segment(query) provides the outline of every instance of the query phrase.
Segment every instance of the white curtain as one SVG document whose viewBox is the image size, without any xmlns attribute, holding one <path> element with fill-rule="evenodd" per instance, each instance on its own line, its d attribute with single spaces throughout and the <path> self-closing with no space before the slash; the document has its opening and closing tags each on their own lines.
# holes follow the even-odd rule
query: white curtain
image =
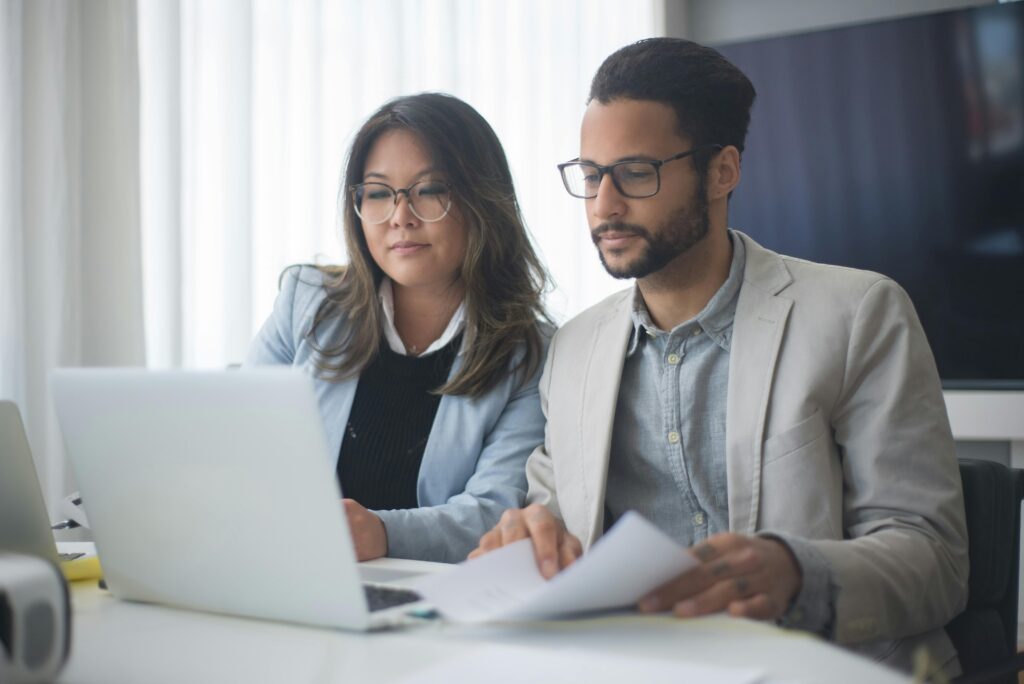
<svg viewBox="0 0 1024 684">
<path fill-rule="evenodd" d="M 215 0 L 0 0 L 0 398 L 14 399 L 22 410 L 51 512 L 72 486 L 47 387 L 49 370 L 65 365 L 144 365 L 152 367 L 218 367 L 241 360 L 255 331 L 269 313 L 281 269 L 294 262 L 343 260 L 335 206 L 340 173 L 350 136 L 370 113 L 393 96 L 428 90 L 449 91 L 473 104 L 494 126 L 508 153 L 527 221 L 558 286 L 548 303 L 562 319 L 624 285 L 603 274 L 588 238 L 581 203 L 564 194 L 554 164 L 577 155 L 579 122 L 591 76 L 605 55 L 634 39 L 663 33 L 663 0 Z"/>
<path fill-rule="evenodd" d="M 663 9 L 661 0 L 518 0 L 506 2 L 487 0 L 219 0 L 139 0 L 142 119 L 143 216 L 148 364 L 154 367 L 217 367 L 241 360 L 252 336 L 270 311 L 280 271 L 290 263 L 343 260 L 336 203 L 341 168 L 351 136 L 366 117 L 388 98 L 426 90 L 446 91 L 467 100 L 489 120 L 506 147 L 527 221 L 558 286 L 548 304 L 561 320 L 624 285 L 603 273 L 588 237 L 582 203 L 564 193 L 554 164 L 578 156 L 578 129 L 591 76 L 601 60 L 620 45 L 662 32 Z"/>
<path fill-rule="evenodd" d="M 144 364 L 139 215 L 137 46 L 135 4 L 130 0 L 79 3 L 71 0 L 0 0 L 0 353 L 0 398 L 13 399 L 22 411 L 50 510 L 74 486 L 64 463 L 61 442 L 47 388 L 49 371 L 58 366 Z"/>
</svg>

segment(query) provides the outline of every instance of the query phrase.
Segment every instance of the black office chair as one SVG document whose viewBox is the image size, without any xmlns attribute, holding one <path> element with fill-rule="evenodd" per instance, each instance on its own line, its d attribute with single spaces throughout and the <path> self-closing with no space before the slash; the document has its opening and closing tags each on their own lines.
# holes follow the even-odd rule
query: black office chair
<svg viewBox="0 0 1024 684">
<path fill-rule="evenodd" d="M 964 674 L 955 680 L 959 684 L 998 682 L 1017 683 L 1017 672 L 1024 669 L 1024 654 L 1017 654 L 1017 639 L 1021 504 L 1024 495 L 1024 470 L 1008 468 L 1000 463 L 962 458 L 960 464 L 969 539 L 969 597 L 966 609 L 945 627 L 958 653 Z"/>
</svg>

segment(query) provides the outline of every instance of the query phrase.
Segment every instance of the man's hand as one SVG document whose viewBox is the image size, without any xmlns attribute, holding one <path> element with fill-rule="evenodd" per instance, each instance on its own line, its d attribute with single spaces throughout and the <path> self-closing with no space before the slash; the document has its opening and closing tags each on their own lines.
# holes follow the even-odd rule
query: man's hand
<svg viewBox="0 0 1024 684">
<path fill-rule="evenodd" d="M 801 588 L 802 580 L 798 564 L 786 545 L 774 539 L 726 533 L 712 536 L 706 541 L 691 548 L 690 552 L 701 561 L 699 565 L 660 587 L 640 601 L 639 608 L 645 612 L 657 612 L 671 608 L 678 617 L 691 617 L 727 610 L 730 615 L 761 619 L 774 619 L 783 615 Z"/>
<path fill-rule="evenodd" d="M 377 516 L 354 500 L 345 498 L 343 503 L 358 561 L 372 560 L 386 555 L 387 551 L 387 533 L 382 521 Z"/>
<path fill-rule="evenodd" d="M 469 558 L 473 558 L 516 541 L 527 538 L 532 540 L 536 561 L 541 574 L 548 579 L 569 565 L 582 554 L 582 546 L 579 540 L 567 531 L 562 521 L 554 517 L 548 509 L 538 504 L 533 504 L 524 509 L 509 509 L 505 511 L 497 525 L 480 539 L 478 548 L 469 554 Z"/>
</svg>

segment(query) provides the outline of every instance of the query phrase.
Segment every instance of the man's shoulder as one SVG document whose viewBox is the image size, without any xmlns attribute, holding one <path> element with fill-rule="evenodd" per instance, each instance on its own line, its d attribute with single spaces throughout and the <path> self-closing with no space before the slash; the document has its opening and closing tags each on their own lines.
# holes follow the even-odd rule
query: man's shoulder
<svg viewBox="0 0 1024 684">
<path fill-rule="evenodd" d="M 779 255 L 792 274 L 796 285 L 811 292 L 820 288 L 833 289 L 843 292 L 864 292 L 880 282 L 885 281 L 895 284 L 890 277 L 873 271 L 844 266 L 811 261 L 786 255 Z"/>
<path fill-rule="evenodd" d="M 881 283 L 883 287 L 899 287 L 892 279 L 882 274 L 867 270 L 812 261 L 775 252 L 760 245 L 748 236 L 744 236 L 747 250 L 747 268 L 745 283 L 773 289 L 784 281 L 778 274 L 784 273 L 785 286 L 781 296 L 797 300 L 804 298 L 859 301 L 867 291 Z"/>
</svg>

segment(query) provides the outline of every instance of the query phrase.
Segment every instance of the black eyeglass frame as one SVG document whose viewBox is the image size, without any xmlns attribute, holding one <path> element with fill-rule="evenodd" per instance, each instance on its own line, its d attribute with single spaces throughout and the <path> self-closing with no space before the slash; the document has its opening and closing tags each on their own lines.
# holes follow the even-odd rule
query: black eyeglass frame
<svg viewBox="0 0 1024 684">
<path fill-rule="evenodd" d="M 571 196 L 582 199 L 592 199 L 597 196 L 597 191 L 592 195 L 580 195 L 573 192 L 565 173 L 566 168 L 570 167 L 587 166 L 598 170 L 598 177 L 597 187 L 599 187 L 605 175 L 610 174 L 616 190 L 625 197 L 636 199 L 643 199 L 655 196 L 660 190 L 660 170 L 663 165 L 672 161 L 681 159 L 712 149 L 719 151 L 725 147 L 720 144 L 706 144 L 660 160 L 637 159 L 625 160 L 602 166 L 591 162 L 583 162 L 578 158 L 557 165 L 566 190 Z M 625 191 L 621 186 L 618 178 L 614 172 L 615 168 L 629 164 L 636 164 L 643 163 L 649 164 L 654 168 L 656 179 L 656 186 L 653 192 L 643 195 L 635 195 Z"/>
<path fill-rule="evenodd" d="M 420 180 L 405 188 L 394 188 L 388 184 L 380 181 L 370 181 L 349 186 L 349 190 L 352 195 L 353 209 L 361 221 L 367 221 L 360 210 L 360 199 L 359 194 L 360 190 L 365 190 L 366 186 L 373 185 L 387 187 L 393 194 L 393 204 L 391 210 L 385 218 L 369 225 L 379 225 L 388 221 L 393 217 L 398 205 L 399 197 L 404 194 L 411 210 L 414 215 L 421 220 L 428 223 L 434 223 L 443 220 L 450 212 L 453 201 L 454 190 L 452 185 L 446 181 L 428 180 Z M 429 219 L 420 215 L 416 208 L 411 196 L 410 191 L 418 185 L 428 183 L 444 185 L 448 193 L 448 201 L 444 211 L 440 217 Z"/>
</svg>

